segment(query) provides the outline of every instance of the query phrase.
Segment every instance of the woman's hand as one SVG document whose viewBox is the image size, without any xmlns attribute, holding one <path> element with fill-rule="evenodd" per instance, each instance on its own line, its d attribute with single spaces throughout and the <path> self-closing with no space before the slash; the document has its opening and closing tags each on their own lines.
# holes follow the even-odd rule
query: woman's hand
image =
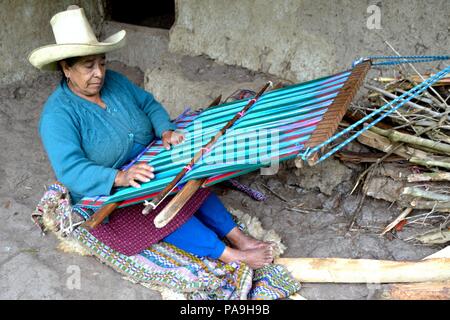
<svg viewBox="0 0 450 320">
<path fill-rule="evenodd" d="M 162 134 L 162 138 L 163 146 L 168 150 L 170 149 L 170 145 L 176 145 L 184 141 L 185 137 L 183 134 L 178 132 L 169 130 L 170 131 L 166 131 Z"/>
<path fill-rule="evenodd" d="M 132 186 L 140 189 L 140 184 L 137 182 L 148 182 L 155 177 L 153 172 L 155 168 L 145 163 L 139 163 L 141 164 L 136 164 L 131 167 L 125 171 L 119 171 L 115 178 L 114 186 L 124 186 L 122 187 Z"/>
</svg>

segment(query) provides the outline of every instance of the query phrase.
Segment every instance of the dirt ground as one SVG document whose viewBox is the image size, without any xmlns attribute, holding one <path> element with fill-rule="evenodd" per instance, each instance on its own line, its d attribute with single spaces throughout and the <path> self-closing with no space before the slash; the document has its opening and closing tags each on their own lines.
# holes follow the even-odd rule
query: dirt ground
<svg viewBox="0 0 450 320">
<path fill-rule="evenodd" d="M 2 220 L 0 227 L 0 299 L 161 299 L 160 293 L 123 280 L 121 275 L 92 258 L 63 253 L 55 249 L 58 243 L 53 235 L 42 237 L 29 216 L 44 192 L 45 187 L 55 180 L 38 135 L 37 127 L 42 105 L 59 81 L 60 75 L 44 74 L 38 79 L 14 84 L 0 89 L 0 133 L 2 149 L 0 157 L 0 213 Z M 378 233 L 400 213 L 398 208 L 384 201 L 367 198 L 353 228 L 349 229 L 359 198 L 357 194 L 349 195 L 362 166 L 349 165 L 330 158 L 318 167 L 298 169 L 290 162 L 285 164 L 275 176 L 263 176 L 256 172 L 240 177 L 239 181 L 263 192 L 268 196 L 266 202 L 257 202 L 241 192 L 219 186 L 213 187 L 227 206 L 257 216 L 265 229 L 274 229 L 287 247 L 284 257 L 329 257 L 401 260 L 419 260 L 437 251 L 441 247 L 419 245 L 403 240 L 419 231 L 414 227 L 406 226 L 403 231 L 389 237 L 380 237 Z M 300 294 L 308 299 L 379 299 L 384 285 L 303 284 Z M 142 85 L 144 76 L 141 70 L 113 63 L 109 66 L 124 73 L 135 82 Z M 81 287 L 73 288 L 68 285 L 68 280 L 75 267 L 81 271 Z M 301 204 L 306 213 L 289 210 L 294 206 Z M 232 72 L 234 67 L 222 67 L 221 72 Z"/>
</svg>

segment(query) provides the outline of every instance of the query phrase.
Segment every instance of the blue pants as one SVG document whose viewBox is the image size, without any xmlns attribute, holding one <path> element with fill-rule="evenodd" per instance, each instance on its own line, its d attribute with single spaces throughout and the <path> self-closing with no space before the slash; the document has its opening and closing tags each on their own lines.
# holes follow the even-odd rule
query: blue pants
<svg viewBox="0 0 450 320">
<path fill-rule="evenodd" d="M 211 193 L 195 214 L 180 227 L 163 240 L 183 250 L 201 257 L 209 257 L 217 260 L 222 254 L 225 249 L 225 245 L 220 239 L 229 233 L 236 225 L 231 216 L 220 200 L 215 194 Z"/>
</svg>

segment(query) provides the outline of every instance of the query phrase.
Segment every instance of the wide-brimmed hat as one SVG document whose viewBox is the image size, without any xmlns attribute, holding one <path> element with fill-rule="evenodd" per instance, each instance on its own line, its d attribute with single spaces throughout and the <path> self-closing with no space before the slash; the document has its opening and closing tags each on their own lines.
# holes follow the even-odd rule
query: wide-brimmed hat
<svg viewBox="0 0 450 320">
<path fill-rule="evenodd" d="M 120 48 L 125 45 L 125 30 L 119 31 L 101 42 L 98 41 L 86 17 L 83 9 L 73 5 L 65 11 L 60 12 L 56 14 L 51 18 L 50 22 L 56 42 L 56 44 L 47 45 L 34 50 L 29 54 L 28 59 L 32 65 L 41 70 L 57 70 L 57 61 L 73 57 L 93 55 L 109 52 Z"/>
</svg>

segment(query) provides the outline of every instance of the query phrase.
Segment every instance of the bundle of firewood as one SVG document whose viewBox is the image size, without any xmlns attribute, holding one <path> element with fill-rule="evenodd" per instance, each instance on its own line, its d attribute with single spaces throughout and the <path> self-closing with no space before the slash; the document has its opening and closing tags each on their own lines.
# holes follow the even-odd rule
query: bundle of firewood
<svg viewBox="0 0 450 320">
<path fill-rule="evenodd" d="M 363 185 L 363 192 L 373 197 L 397 203 L 403 209 L 401 215 L 384 230 L 384 234 L 400 224 L 426 223 L 437 226 L 435 231 L 415 238 L 425 243 L 444 243 L 450 240 L 449 222 L 450 218 L 450 77 L 439 81 L 421 95 L 411 100 L 358 137 L 358 142 L 367 147 L 370 152 L 343 152 L 336 154 L 341 160 L 362 163 L 373 163 L 358 179 L 358 183 Z M 368 91 L 368 98 L 359 103 L 353 104 L 344 118 L 343 125 L 354 122 L 396 98 L 431 75 L 420 76 L 380 77 L 373 79 L 365 86 Z"/>
</svg>

